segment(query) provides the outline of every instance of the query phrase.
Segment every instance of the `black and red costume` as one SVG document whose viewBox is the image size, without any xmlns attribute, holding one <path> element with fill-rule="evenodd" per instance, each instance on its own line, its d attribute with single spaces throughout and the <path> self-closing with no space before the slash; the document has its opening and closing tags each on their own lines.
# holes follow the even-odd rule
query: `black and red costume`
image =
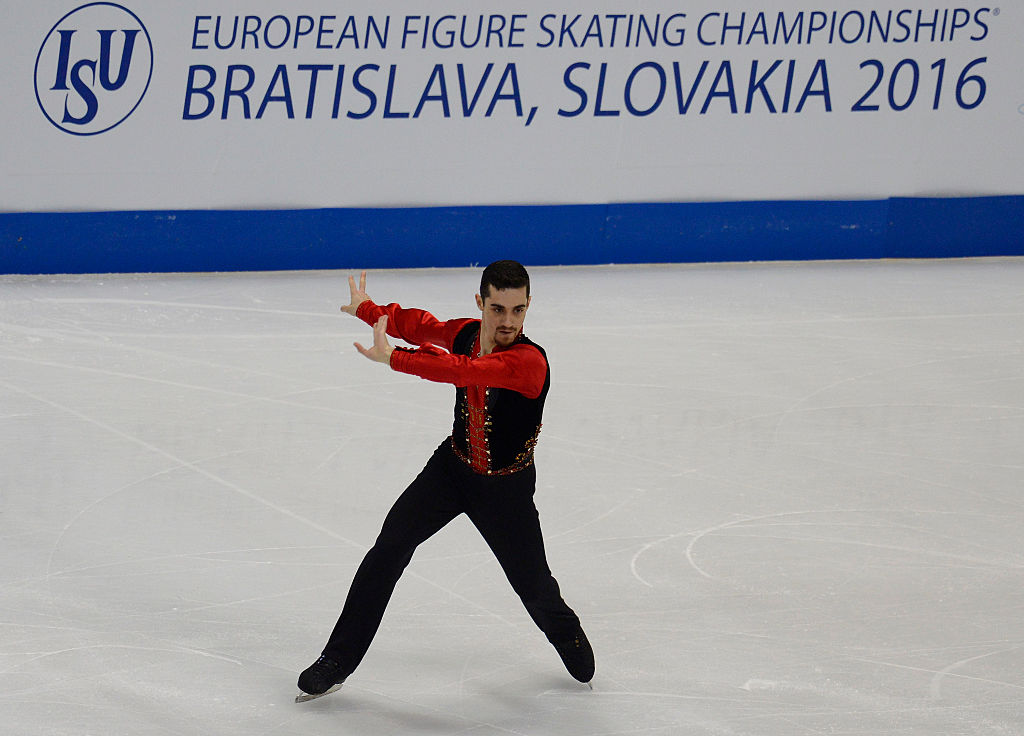
<svg viewBox="0 0 1024 736">
<path fill-rule="evenodd" d="M 371 326 L 386 313 L 389 334 L 419 348 L 395 348 L 389 361 L 392 369 L 456 387 L 453 430 L 389 511 L 379 535 L 355 574 L 345 605 L 323 653 L 341 665 L 341 674 L 347 676 L 358 666 L 378 628 L 396 584 L 418 545 L 464 512 L 484 538 L 535 623 L 556 646 L 581 634 L 579 619 L 564 601 L 546 560 L 538 514 L 533 499 L 536 478 L 534 453 L 551 376 L 544 350 L 520 333 L 513 344 L 480 356 L 480 319 L 439 320 L 424 310 L 404 309 L 395 303 L 383 307 L 368 300 L 359 305 L 357 316 Z"/>
</svg>

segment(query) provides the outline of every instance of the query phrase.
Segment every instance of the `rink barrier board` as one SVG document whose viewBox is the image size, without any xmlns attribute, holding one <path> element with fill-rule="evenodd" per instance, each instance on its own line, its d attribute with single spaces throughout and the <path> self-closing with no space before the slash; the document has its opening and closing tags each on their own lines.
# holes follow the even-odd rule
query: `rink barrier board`
<svg viewBox="0 0 1024 736">
<path fill-rule="evenodd" d="M 0 273 L 34 274 L 245 271 L 376 268 L 464 267 L 510 256 L 530 265 L 551 265 L 971 257 L 1024 255 L 1024 196 L 952 198 L 895 198 L 882 200 L 673 203 L 270 210 L 209 210 L 41 213 L 0 213 Z"/>
</svg>

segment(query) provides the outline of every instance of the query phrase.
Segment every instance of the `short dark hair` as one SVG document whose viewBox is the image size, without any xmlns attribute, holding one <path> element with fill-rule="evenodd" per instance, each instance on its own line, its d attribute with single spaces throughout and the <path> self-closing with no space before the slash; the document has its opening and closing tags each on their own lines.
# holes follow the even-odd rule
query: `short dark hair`
<svg viewBox="0 0 1024 736">
<path fill-rule="evenodd" d="M 480 294 L 482 299 L 486 299 L 489 295 L 492 287 L 496 290 L 517 289 L 525 287 L 527 298 L 530 294 L 530 280 L 528 272 L 522 264 L 512 260 L 500 260 L 492 263 L 485 268 L 481 277 Z"/>
</svg>

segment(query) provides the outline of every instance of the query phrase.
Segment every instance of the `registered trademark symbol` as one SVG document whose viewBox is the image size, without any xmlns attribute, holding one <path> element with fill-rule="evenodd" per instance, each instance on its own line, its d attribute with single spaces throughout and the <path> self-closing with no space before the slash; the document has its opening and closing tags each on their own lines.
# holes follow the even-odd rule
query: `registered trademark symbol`
<svg viewBox="0 0 1024 736">
<path fill-rule="evenodd" d="M 998 7 L 992 10 L 993 15 L 996 16 L 1000 15 L 1001 10 Z"/>
</svg>

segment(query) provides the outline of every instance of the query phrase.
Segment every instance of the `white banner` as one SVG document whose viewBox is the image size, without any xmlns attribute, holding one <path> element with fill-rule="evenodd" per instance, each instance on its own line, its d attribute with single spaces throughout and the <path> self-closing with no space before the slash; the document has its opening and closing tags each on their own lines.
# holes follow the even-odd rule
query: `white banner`
<svg viewBox="0 0 1024 736">
<path fill-rule="evenodd" d="M 115 2 L 8 0 L 0 38 L 4 55 L 0 208 L 5 211 L 192 209 L 880 198 L 895 196 L 1024 194 L 1024 5 L 956 0 L 947 3 L 706 0 L 623 3 L 537 0 L 409 3 L 359 1 L 119 0 Z"/>
</svg>

